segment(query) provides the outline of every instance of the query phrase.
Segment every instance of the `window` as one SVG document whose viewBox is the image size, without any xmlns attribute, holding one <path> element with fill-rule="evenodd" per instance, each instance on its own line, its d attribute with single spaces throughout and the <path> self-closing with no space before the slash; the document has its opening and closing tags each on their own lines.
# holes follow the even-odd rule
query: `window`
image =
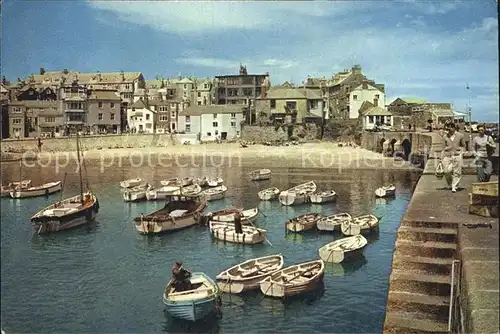
<svg viewBox="0 0 500 334">
<path fill-rule="evenodd" d="M 210 137 L 211 136 L 211 132 L 207 132 L 207 136 Z"/>
<path fill-rule="evenodd" d="M 356 101 L 357 101 L 357 97 L 359 97 L 357 95 L 353 95 L 353 100 Z"/>
<path fill-rule="evenodd" d="M 55 121 L 55 117 L 46 117 L 44 118 L 45 122 L 50 123 L 56 122 Z"/>
<path fill-rule="evenodd" d="M 190 133 L 191 131 L 191 125 L 190 124 L 186 124 L 185 127 L 185 132 Z"/>
<path fill-rule="evenodd" d="M 171 123 L 171 129 L 174 130 L 176 129 L 176 124 L 175 123 Z"/>
<path fill-rule="evenodd" d="M 319 100 L 312 100 L 310 105 L 311 107 L 311 109 L 317 109 L 319 104 L 318 101 Z"/>
<path fill-rule="evenodd" d="M 201 97 L 201 92 L 198 92 L 197 95 L 199 97 Z"/>
<path fill-rule="evenodd" d="M 378 95 L 377 93 L 375 96 L 376 99 L 379 99 L 380 97 L 379 93 Z"/>
<path fill-rule="evenodd" d="M 164 122 L 169 120 L 168 117 L 168 115 L 160 115 L 160 116 L 159 120 Z"/>
<path fill-rule="evenodd" d="M 12 110 L 13 113 L 21 113 L 22 111 L 23 110 L 19 107 L 13 107 Z"/>
<path fill-rule="evenodd" d="M 214 113 L 213 116 L 214 119 L 217 119 L 217 113 Z"/>
<path fill-rule="evenodd" d="M 185 90 L 183 93 L 184 98 L 185 97 L 187 97 L 187 93 Z"/>
<path fill-rule="evenodd" d="M 18 118 L 14 118 L 12 124 L 20 124 L 22 123 L 22 119 Z"/>
<path fill-rule="evenodd" d="M 72 102 L 66 104 L 66 109 L 69 110 L 83 110 L 85 108 L 85 104 L 84 103 Z"/>
<path fill-rule="evenodd" d="M 199 100 L 197 103 L 198 106 L 201 106 L 202 104 L 201 100 L 200 102 Z"/>
<path fill-rule="evenodd" d="M 185 121 L 186 123 L 190 123 L 190 116 L 185 116 Z"/>
<path fill-rule="evenodd" d="M 270 107 L 271 109 L 275 109 L 276 107 L 276 100 L 272 99 L 271 101 L 270 99 Z"/>
<path fill-rule="evenodd" d="M 150 123 L 146 123 L 145 127 L 148 129 L 151 129 L 152 128 L 152 124 Z"/>
<path fill-rule="evenodd" d="M 171 112 L 171 117 L 174 118 L 176 117 L 176 112 L 174 111 Z"/>
<path fill-rule="evenodd" d="M 100 113 L 98 115 L 98 120 L 103 120 L 103 115 L 104 114 Z"/>
<path fill-rule="evenodd" d="M 110 115 L 110 119 L 113 120 L 115 120 L 115 113 L 111 113 Z"/>
<path fill-rule="evenodd" d="M 171 103 L 170 106 L 172 108 L 176 108 L 176 103 Z"/>
<path fill-rule="evenodd" d="M 243 91 L 243 95 L 246 96 L 252 96 L 253 94 L 253 89 L 251 88 L 244 88 Z"/>
<path fill-rule="evenodd" d="M 146 114 L 146 121 L 150 120 L 150 114 Z"/>
<path fill-rule="evenodd" d="M 389 125 L 391 122 L 391 116 L 386 116 L 386 121 Z"/>
<path fill-rule="evenodd" d="M 295 110 L 296 108 L 296 101 L 287 101 L 286 104 L 287 108 L 291 110 Z"/>
<path fill-rule="evenodd" d="M 218 123 L 217 122 L 213 122 L 212 126 L 213 124 L 213 127 L 218 127 Z"/>
<path fill-rule="evenodd" d="M 98 102 L 98 106 L 99 108 L 103 108 L 103 103 L 102 102 Z"/>
<path fill-rule="evenodd" d="M 373 116 L 369 116 L 369 122 L 370 124 L 374 123 L 374 117 Z"/>
<path fill-rule="evenodd" d="M 240 135 L 240 131 L 237 131 L 236 134 L 238 137 Z"/>
<path fill-rule="evenodd" d="M 215 130 L 215 135 L 218 135 L 218 130 Z"/>
<path fill-rule="evenodd" d="M 160 112 L 167 112 L 168 111 L 168 107 L 166 106 L 160 106 L 159 109 Z"/>
<path fill-rule="evenodd" d="M 204 89 L 207 89 L 208 87 L 208 85 L 206 84 L 204 84 Z"/>
<path fill-rule="evenodd" d="M 232 118 L 236 118 L 236 113 L 231 113 L 230 116 Z"/>
<path fill-rule="evenodd" d="M 235 121 L 231 121 L 231 127 L 236 127 L 236 122 Z"/>
<path fill-rule="evenodd" d="M 111 109 L 112 108 L 116 107 L 115 106 L 115 105 L 112 101 L 110 104 Z"/>
<path fill-rule="evenodd" d="M 187 84 L 184 84 L 183 88 L 186 90 L 187 88 Z"/>
</svg>

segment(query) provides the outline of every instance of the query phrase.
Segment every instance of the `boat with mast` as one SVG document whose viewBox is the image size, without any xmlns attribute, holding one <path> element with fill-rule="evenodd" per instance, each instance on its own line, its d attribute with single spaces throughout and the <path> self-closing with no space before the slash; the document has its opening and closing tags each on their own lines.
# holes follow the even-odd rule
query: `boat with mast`
<svg viewBox="0 0 500 334">
<path fill-rule="evenodd" d="M 77 132 L 76 140 L 80 190 L 80 194 L 54 203 L 36 213 L 31 219 L 34 228 L 38 234 L 45 233 L 56 232 L 69 229 L 89 223 L 93 221 L 99 211 L 99 202 L 97 198 L 90 188 L 87 174 L 87 190 L 84 192 L 82 172 L 82 160 L 80 154 L 79 134 Z M 85 168 L 85 163 L 83 162 Z"/>
</svg>

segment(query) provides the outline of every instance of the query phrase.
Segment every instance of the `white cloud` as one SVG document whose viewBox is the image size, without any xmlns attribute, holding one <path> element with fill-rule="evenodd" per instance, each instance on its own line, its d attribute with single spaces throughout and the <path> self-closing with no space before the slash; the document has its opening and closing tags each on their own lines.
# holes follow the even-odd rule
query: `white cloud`
<svg viewBox="0 0 500 334">
<path fill-rule="evenodd" d="M 438 2 L 408 1 L 403 5 L 389 5 L 378 2 L 307 2 L 303 3 L 289 2 L 163 2 L 142 3 L 134 2 L 91 2 L 94 8 L 114 13 L 123 21 L 146 25 L 161 31 L 182 34 L 187 40 L 192 33 L 216 40 L 219 32 L 224 34 L 230 29 L 251 31 L 252 36 L 259 34 L 266 41 L 254 46 L 259 51 L 254 56 L 237 54 L 232 56 L 239 61 L 221 58 L 220 50 L 210 49 L 191 51 L 179 56 L 176 63 L 210 68 L 231 73 L 238 71 L 240 60 L 253 73 L 270 72 L 271 80 L 275 84 L 286 81 L 300 82 L 308 77 L 331 77 L 333 73 L 356 64 L 362 65 L 363 71 L 368 77 L 386 85 L 387 95 L 417 96 L 433 101 L 450 102 L 463 110 L 466 81 L 479 91 L 486 92 L 473 103 L 479 115 L 498 118 L 498 21 L 495 17 L 483 18 L 481 22 L 471 9 L 469 23 L 462 30 L 438 29 L 435 16 L 445 24 L 444 14 L 450 16 L 452 12 L 472 4 L 459 2 Z M 373 21 L 373 10 L 380 12 L 400 10 L 399 15 L 394 15 L 392 19 Z M 284 41 L 280 40 L 283 33 L 294 36 Z M 363 18 L 372 20 L 364 24 Z M 397 17 L 405 18 L 398 23 Z M 351 14 L 356 15 L 356 22 Z"/>
<path fill-rule="evenodd" d="M 181 58 L 174 60 L 178 63 L 194 66 L 207 67 L 219 69 L 235 70 L 239 66 L 239 62 L 225 59 L 215 58 L 191 57 L 187 57 L 185 58 Z"/>
</svg>

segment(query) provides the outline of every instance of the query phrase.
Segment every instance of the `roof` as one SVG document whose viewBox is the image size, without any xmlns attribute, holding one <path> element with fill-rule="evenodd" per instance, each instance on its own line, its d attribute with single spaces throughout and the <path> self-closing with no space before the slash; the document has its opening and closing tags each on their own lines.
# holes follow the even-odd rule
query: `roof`
<svg viewBox="0 0 500 334">
<path fill-rule="evenodd" d="M 455 115 L 453 111 L 449 109 L 435 109 L 431 110 L 432 114 L 438 117 L 454 117 Z"/>
<path fill-rule="evenodd" d="M 307 112 L 305 116 L 303 117 L 308 118 L 321 118 L 322 120 L 322 117 L 318 115 L 314 114 L 310 112 Z"/>
<path fill-rule="evenodd" d="M 178 82 L 180 83 L 185 84 L 191 84 L 194 82 L 190 80 L 190 79 L 186 77 L 182 79 Z"/>
<path fill-rule="evenodd" d="M 130 104 L 129 108 L 147 109 L 148 107 L 144 100 L 140 99 L 139 99 L 131 105 Z"/>
<path fill-rule="evenodd" d="M 59 101 L 50 101 L 30 100 L 26 100 L 28 101 L 23 101 L 26 107 L 29 108 L 53 108 L 57 109 L 59 107 L 60 103 Z"/>
<path fill-rule="evenodd" d="M 366 111 L 363 116 L 392 116 L 392 113 L 385 109 L 378 106 L 373 106 L 375 107 L 372 107 Z"/>
<path fill-rule="evenodd" d="M 463 117 L 461 116 L 467 117 L 468 115 L 468 114 L 463 112 L 453 111 L 454 115 L 456 116 Z"/>
<path fill-rule="evenodd" d="M 243 113 L 243 105 L 205 105 L 199 106 L 190 106 L 182 111 L 179 115 L 184 116 L 198 116 L 204 114 L 216 114 L 239 113 Z"/>
<path fill-rule="evenodd" d="M 145 87 L 148 89 L 157 89 L 161 88 L 162 85 L 166 86 L 166 82 L 162 79 L 155 79 L 151 80 L 145 80 Z"/>
<path fill-rule="evenodd" d="M 369 101 L 363 101 L 363 102 L 360 107 L 358 111 L 358 113 L 362 115 L 366 113 L 369 110 L 375 106 L 374 104 Z"/>
<path fill-rule="evenodd" d="M 121 101 L 119 95 L 117 95 L 116 91 L 106 90 L 98 91 L 100 90 L 94 90 L 92 91 L 91 92 L 91 96 L 90 94 L 89 99 L 96 100 L 106 100 L 117 101 Z"/>
<path fill-rule="evenodd" d="M 172 102 L 172 103 L 177 101 L 168 101 L 156 99 L 151 99 L 153 100 L 148 100 L 148 105 L 158 106 L 161 105 L 167 105 Z"/>
<path fill-rule="evenodd" d="M 412 97 L 402 97 L 398 98 L 409 104 L 423 104 L 427 103 L 427 101 L 423 99 Z M 396 98 L 393 102 L 396 100 L 397 100 Z M 392 102 L 391 103 L 392 105 Z"/>
<path fill-rule="evenodd" d="M 223 75 L 215 76 L 215 78 L 223 78 L 240 77 L 267 77 L 270 75 L 268 74 L 249 74 L 243 75 L 239 74 L 236 74 L 232 75 Z"/>
<path fill-rule="evenodd" d="M 351 92 L 357 90 L 375 90 L 379 91 L 383 93 L 380 89 L 373 85 L 369 83 L 367 83 L 367 88 L 363 88 L 363 84 L 358 85 L 358 86 L 351 91 Z"/>
<path fill-rule="evenodd" d="M 67 71 L 67 74 L 62 71 L 46 71 L 43 75 L 37 74 L 32 74 L 26 81 L 38 84 L 46 83 L 50 81 L 57 83 L 60 83 L 65 80 L 78 80 L 80 84 L 97 83 L 115 83 L 130 82 L 139 78 L 143 74 L 140 72 L 128 72 L 88 73 L 82 73 L 74 71 Z"/>
<path fill-rule="evenodd" d="M 4 93 L 8 92 L 8 89 L 2 84 L 0 84 L 0 92 Z"/>
<path fill-rule="evenodd" d="M 276 87 L 269 90 L 266 96 L 266 99 L 323 99 L 316 91 L 310 89 L 296 88 L 288 88 Z"/>
</svg>

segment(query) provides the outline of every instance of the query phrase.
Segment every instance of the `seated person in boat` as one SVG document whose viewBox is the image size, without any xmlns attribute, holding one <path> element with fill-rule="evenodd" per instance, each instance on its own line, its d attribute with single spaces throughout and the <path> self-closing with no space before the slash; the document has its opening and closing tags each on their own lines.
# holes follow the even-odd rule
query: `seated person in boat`
<svg viewBox="0 0 500 334">
<path fill-rule="evenodd" d="M 234 215 L 234 219 L 235 233 L 240 234 L 244 233 L 243 232 L 242 226 L 240 213 L 238 212 L 237 211 Z"/>
<path fill-rule="evenodd" d="M 178 261 L 180 262 L 176 262 L 172 268 L 172 277 L 174 281 L 173 284 L 174 287 L 176 292 L 180 292 L 190 290 L 191 288 L 191 283 L 189 279 L 191 277 L 191 273 L 183 268 L 182 267 L 183 262 Z"/>
</svg>

